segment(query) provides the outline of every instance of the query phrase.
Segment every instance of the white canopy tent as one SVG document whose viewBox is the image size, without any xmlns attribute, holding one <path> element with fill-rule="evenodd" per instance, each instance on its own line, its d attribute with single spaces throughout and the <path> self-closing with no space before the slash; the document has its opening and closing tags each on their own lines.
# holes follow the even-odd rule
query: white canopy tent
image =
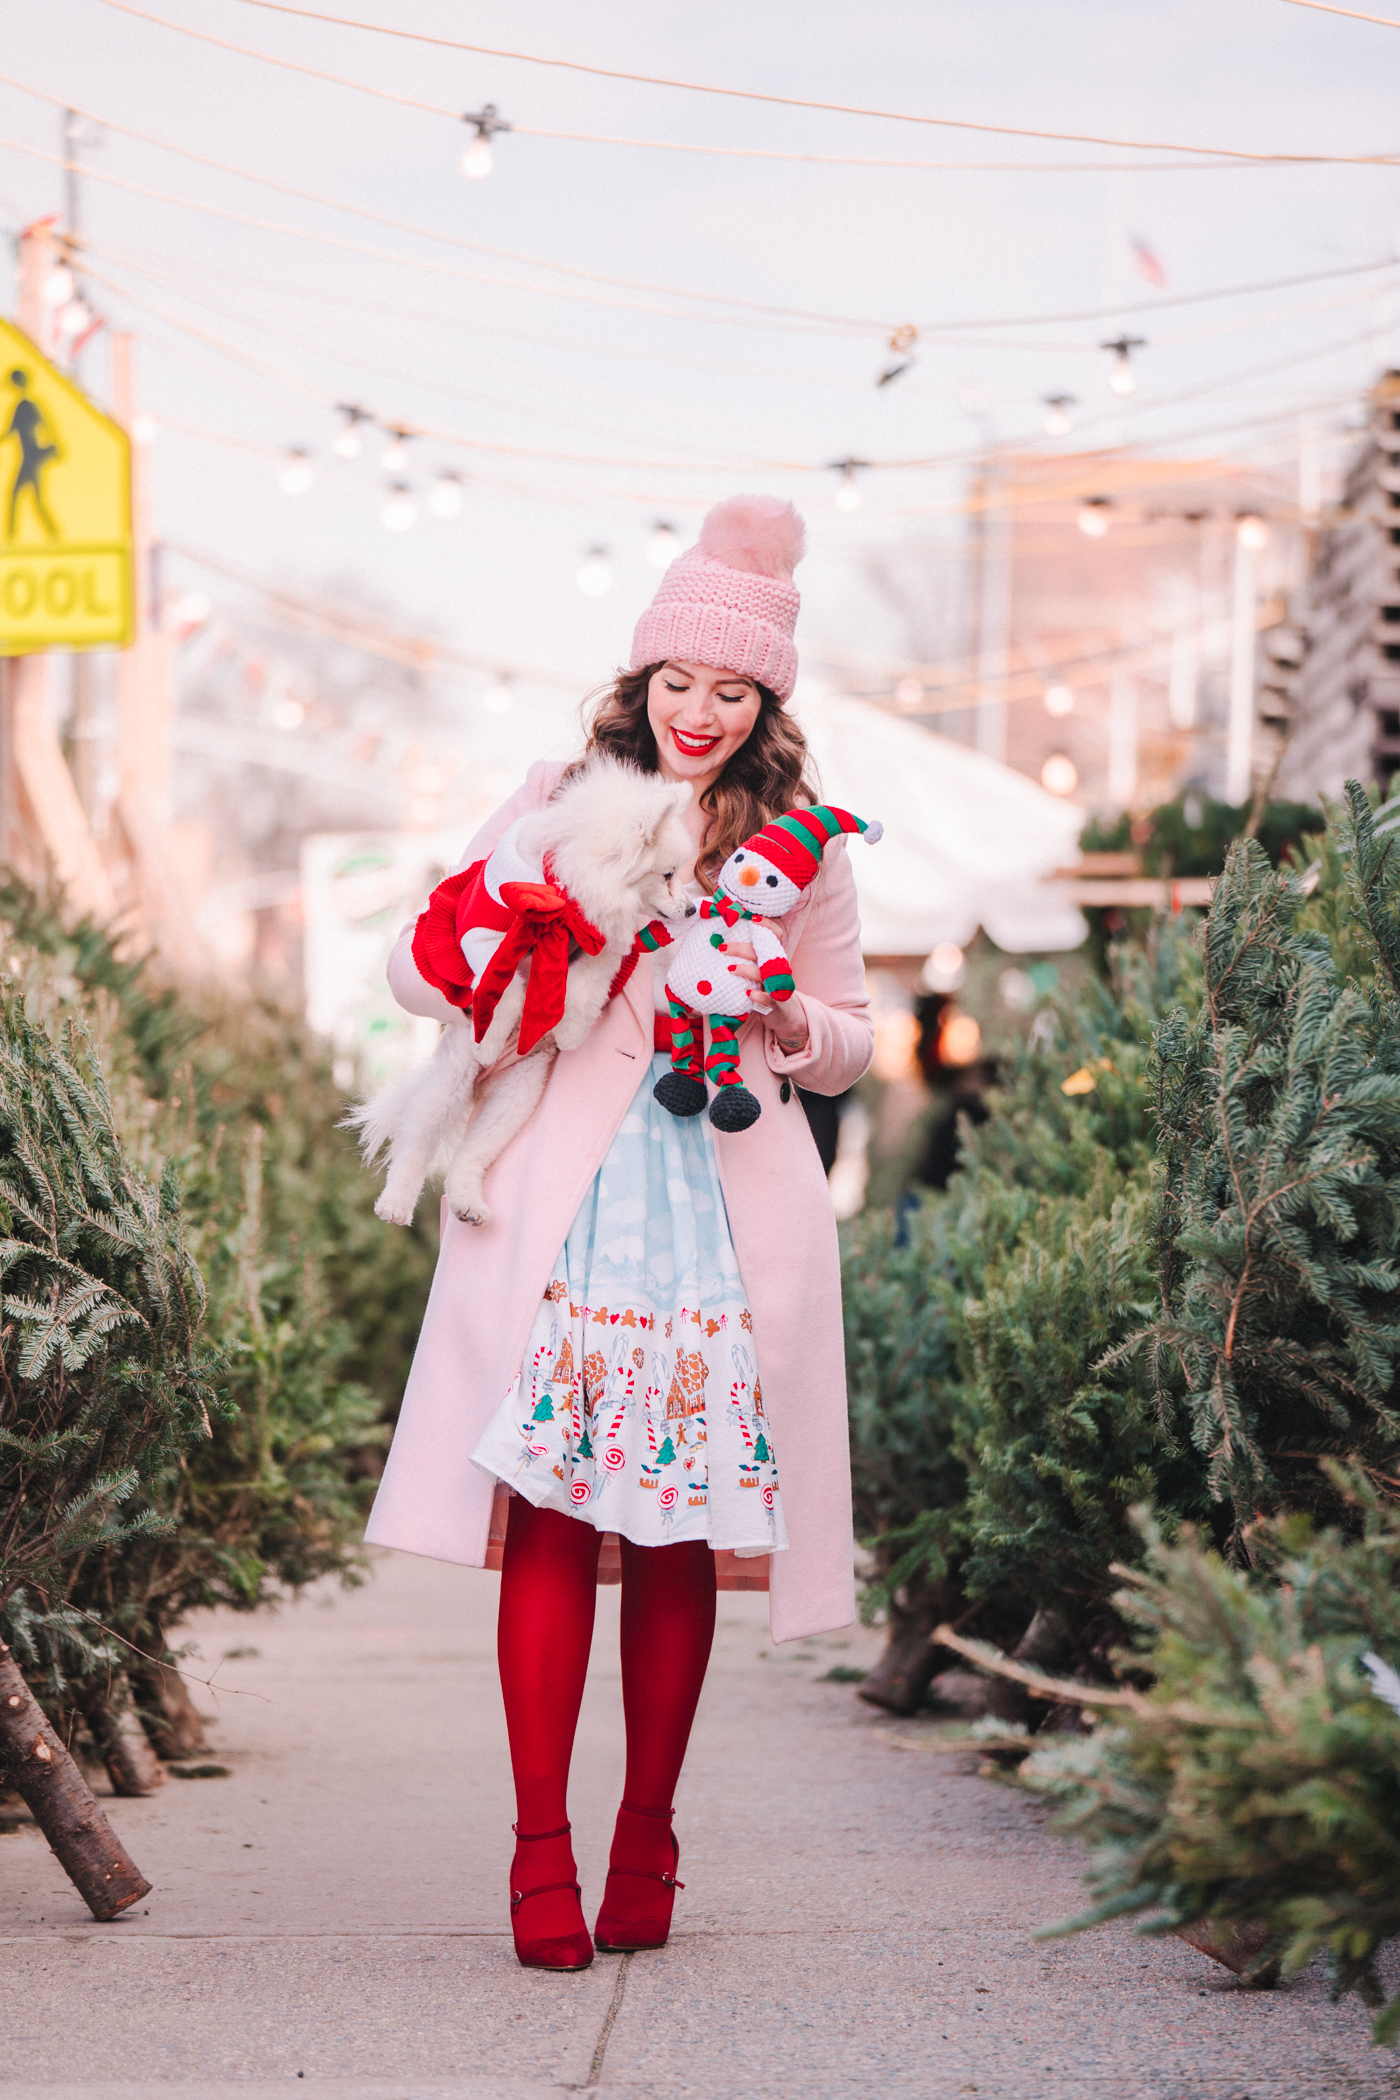
<svg viewBox="0 0 1400 2100">
<path fill-rule="evenodd" d="M 849 852 L 859 896 L 865 950 L 871 954 L 926 954 L 940 941 L 966 946 L 980 924 L 999 948 L 1014 954 L 1077 948 L 1087 932 L 1084 918 L 1062 887 L 1043 878 L 1077 862 L 1084 812 L 1000 763 L 881 710 L 804 680 L 792 703 L 810 743 L 824 799 L 884 825 L 886 837 L 872 851 L 853 841 Z"/>
</svg>

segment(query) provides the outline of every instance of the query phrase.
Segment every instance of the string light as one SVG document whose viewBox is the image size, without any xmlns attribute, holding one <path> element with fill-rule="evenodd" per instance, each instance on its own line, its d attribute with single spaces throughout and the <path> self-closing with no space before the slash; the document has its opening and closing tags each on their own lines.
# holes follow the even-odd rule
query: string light
<svg viewBox="0 0 1400 2100">
<path fill-rule="evenodd" d="M 492 137 L 497 133 L 510 131 L 511 124 L 499 116 L 496 105 L 487 102 L 478 113 L 464 113 L 462 121 L 475 126 L 475 136 L 461 160 L 461 173 L 469 180 L 482 180 L 491 173 L 493 165 Z"/>
<path fill-rule="evenodd" d="M 1041 768 L 1041 784 L 1047 791 L 1057 796 L 1068 796 L 1073 793 L 1078 784 L 1077 768 L 1066 753 L 1058 752 L 1048 755 Z"/>
<path fill-rule="evenodd" d="M 386 530 L 397 533 L 408 531 L 416 522 L 417 506 L 409 485 L 401 481 L 389 483 L 380 510 L 380 520 Z"/>
<path fill-rule="evenodd" d="M 158 435 L 160 427 L 155 417 L 147 411 L 141 411 L 134 416 L 131 426 L 131 436 L 139 445 L 150 445 Z"/>
<path fill-rule="evenodd" d="M 1074 702 L 1073 690 L 1067 685 L 1062 683 L 1053 683 L 1046 688 L 1044 696 L 1045 711 L 1052 716 L 1063 717 L 1073 712 Z"/>
<path fill-rule="evenodd" d="M 278 478 L 278 486 L 283 493 L 292 496 L 299 496 L 308 492 L 314 484 L 314 471 L 309 454 L 303 448 L 291 448 L 286 452 Z"/>
<path fill-rule="evenodd" d="M 75 295 L 61 310 L 58 321 L 59 332 L 64 338 L 72 339 L 82 335 L 92 324 L 95 318 L 92 310 L 80 295 Z"/>
<path fill-rule="evenodd" d="M 76 284 L 72 271 L 66 264 L 60 263 L 50 271 L 43 284 L 42 295 L 44 304 L 52 308 L 62 307 L 75 296 Z"/>
<path fill-rule="evenodd" d="M 1145 339 L 1125 335 L 1100 343 L 1100 348 L 1113 353 L 1114 361 L 1108 374 L 1108 386 L 1113 393 L 1125 399 L 1136 391 L 1137 377 L 1132 362 L 1131 351 L 1146 346 Z"/>
<path fill-rule="evenodd" d="M 831 462 L 833 470 L 838 471 L 841 477 L 833 499 L 836 510 L 846 514 L 854 513 L 862 507 L 863 494 L 856 480 L 857 469 L 867 466 L 868 462 L 854 458 Z"/>
<path fill-rule="evenodd" d="M 965 974 L 964 953 L 960 945 L 945 941 L 935 945 L 926 959 L 921 972 L 921 978 L 924 989 L 933 994 L 947 994 L 957 991 L 963 983 Z"/>
<path fill-rule="evenodd" d="M 587 597 L 597 598 L 607 594 L 613 581 L 611 565 L 606 547 L 596 546 L 590 549 L 577 573 L 576 580 L 578 590 Z"/>
<path fill-rule="evenodd" d="M 1076 404 L 1078 398 L 1064 393 L 1043 397 L 1046 411 L 1043 426 L 1047 435 L 1058 437 L 1069 434 L 1074 426 L 1068 410 Z"/>
<path fill-rule="evenodd" d="M 392 475 L 400 475 L 408 466 L 407 441 L 410 433 L 402 428 L 394 428 L 391 432 L 390 441 L 381 454 L 381 466 L 385 473 Z"/>
<path fill-rule="evenodd" d="M 502 674 L 487 688 L 482 697 L 482 703 L 485 710 L 493 714 L 502 715 L 511 711 L 515 703 L 515 697 L 513 687 L 508 676 Z"/>
<path fill-rule="evenodd" d="M 876 385 L 881 388 L 892 382 L 913 366 L 916 360 L 912 353 L 918 336 L 918 329 L 912 324 L 903 324 L 893 330 L 888 340 L 888 348 L 893 361 L 877 376 Z"/>
<path fill-rule="evenodd" d="M 1243 513 L 1238 516 L 1236 522 L 1236 537 L 1239 545 L 1251 553 L 1261 551 L 1268 543 L 1270 535 L 1265 521 L 1255 513 Z"/>
<path fill-rule="evenodd" d="M 923 703 L 925 696 L 923 681 L 913 676 L 907 676 L 898 680 L 894 689 L 894 697 L 896 704 L 903 708 L 911 710 L 919 708 Z"/>
<path fill-rule="evenodd" d="M 337 411 L 343 419 L 343 425 L 333 440 L 331 448 L 336 457 L 346 460 L 354 460 L 360 456 L 362 449 L 362 440 L 359 426 L 372 420 L 368 411 L 354 404 L 337 404 Z"/>
<path fill-rule="evenodd" d="M 1101 539 L 1108 533 L 1110 521 L 1111 499 L 1099 495 L 1083 499 L 1078 508 L 1076 521 L 1080 533 L 1090 539 Z"/>
<path fill-rule="evenodd" d="M 680 537 L 675 526 L 667 520 L 657 520 L 647 546 L 647 558 L 652 566 L 663 571 L 668 568 L 679 550 Z"/>
<path fill-rule="evenodd" d="M 443 469 L 435 478 L 430 487 L 427 498 L 427 507 L 435 517 L 446 519 L 459 515 L 463 506 L 464 495 L 462 477 L 453 470 Z"/>
</svg>

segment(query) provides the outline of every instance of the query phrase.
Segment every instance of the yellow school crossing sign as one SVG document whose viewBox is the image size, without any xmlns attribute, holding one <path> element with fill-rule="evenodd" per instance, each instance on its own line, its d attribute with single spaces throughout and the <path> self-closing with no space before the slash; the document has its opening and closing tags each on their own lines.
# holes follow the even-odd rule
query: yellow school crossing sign
<svg viewBox="0 0 1400 2100">
<path fill-rule="evenodd" d="M 73 649 L 128 644 L 133 638 L 133 616 L 130 445 L 126 433 L 53 366 L 18 328 L 0 319 L 0 656 L 16 656 L 52 648 Z"/>
</svg>

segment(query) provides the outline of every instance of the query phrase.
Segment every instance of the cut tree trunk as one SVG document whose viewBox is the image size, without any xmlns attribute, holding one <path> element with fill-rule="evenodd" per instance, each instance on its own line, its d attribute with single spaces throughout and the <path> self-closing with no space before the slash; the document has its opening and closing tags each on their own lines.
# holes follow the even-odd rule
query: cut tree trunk
<svg viewBox="0 0 1400 2100">
<path fill-rule="evenodd" d="M 166 1783 L 166 1774 L 130 1702 L 124 1678 L 118 1675 L 99 1683 L 81 1684 L 77 1690 L 78 1703 L 117 1796 L 138 1797 L 150 1794 Z"/>
<path fill-rule="evenodd" d="M 96 1919 L 106 1922 L 150 1892 L 150 1885 L 140 1874 L 33 1697 L 8 1647 L 0 1642 L 0 1784 L 20 1793 L 59 1861 Z"/>
<path fill-rule="evenodd" d="M 1207 1919 L 1175 1928 L 1175 1935 L 1237 1975 L 1242 1976 L 1258 1958 L 1273 1936 L 1269 1928 L 1254 1922 L 1223 1922 Z M 1279 1969 L 1277 1961 L 1265 1965 L 1249 1981 L 1257 1988 L 1271 1988 L 1277 1980 Z"/>
<path fill-rule="evenodd" d="M 170 1656 L 163 1629 L 155 1623 L 137 1640 L 143 1654 L 128 1659 L 127 1670 L 136 1698 L 139 1716 L 159 1757 L 178 1760 L 206 1752 L 205 1720 L 195 1705 L 184 1678 Z"/>
<path fill-rule="evenodd" d="M 1065 1662 L 1070 1646 L 1069 1630 L 1061 1614 L 1052 1608 L 1041 1607 L 1036 1613 L 1009 1659 L 1026 1667 L 1054 1674 Z M 1027 1687 L 1010 1678 L 993 1677 L 988 1693 L 986 1711 L 988 1715 L 1005 1723 L 1029 1725 L 1032 1711 L 1032 1696 Z"/>
<path fill-rule="evenodd" d="M 920 1601 L 891 1607 L 889 1638 L 881 1658 L 857 1689 L 860 1699 L 901 1716 L 911 1716 L 919 1711 L 936 1669 L 945 1658 L 931 1640 L 932 1631 L 944 1615 L 941 1599 L 938 1603 Z"/>
</svg>

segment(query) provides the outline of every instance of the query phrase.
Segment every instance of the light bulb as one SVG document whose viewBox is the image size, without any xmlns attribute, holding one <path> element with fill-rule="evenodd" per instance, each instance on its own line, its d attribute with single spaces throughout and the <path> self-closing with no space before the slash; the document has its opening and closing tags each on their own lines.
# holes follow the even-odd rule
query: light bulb
<svg viewBox="0 0 1400 2100">
<path fill-rule="evenodd" d="M 862 508 L 863 494 L 856 481 L 853 469 L 847 466 L 842 472 L 842 476 L 834 497 L 834 505 L 841 513 L 850 514 Z"/>
<path fill-rule="evenodd" d="M 924 989 L 929 992 L 947 994 L 960 989 L 965 975 L 963 948 L 953 942 L 945 941 L 936 944 L 926 959 L 921 974 L 921 979 Z"/>
<path fill-rule="evenodd" d="M 436 517 L 446 519 L 459 515 L 463 506 L 463 486 L 461 478 L 455 471 L 443 470 L 435 478 L 430 487 L 427 498 L 428 509 Z"/>
<path fill-rule="evenodd" d="M 612 571 L 606 548 L 596 547 L 591 549 L 577 572 L 576 581 L 578 589 L 584 596 L 597 598 L 605 595 L 610 588 L 612 580 Z"/>
<path fill-rule="evenodd" d="M 338 410 L 343 419 L 343 425 L 333 440 L 331 448 L 336 457 L 346 460 L 353 460 L 361 456 L 362 442 L 359 425 L 366 419 L 363 411 L 351 405 L 341 404 Z"/>
<path fill-rule="evenodd" d="M 149 444 L 158 436 L 160 427 L 155 417 L 147 411 L 141 411 L 134 415 L 131 426 L 131 435 L 136 442 L 144 445 Z"/>
<path fill-rule="evenodd" d="M 508 678 L 502 676 L 489 686 L 482 697 L 482 703 L 485 710 L 497 715 L 508 713 L 514 706 L 514 693 Z"/>
<path fill-rule="evenodd" d="M 1236 535 L 1239 545 L 1246 550 L 1256 552 L 1262 550 L 1269 542 L 1269 530 L 1263 519 L 1255 513 L 1241 514 L 1236 523 Z"/>
<path fill-rule="evenodd" d="M 1067 754 L 1058 752 L 1047 757 L 1041 769 L 1041 783 L 1046 790 L 1057 796 L 1067 796 L 1073 793 L 1078 784 L 1077 768 Z"/>
<path fill-rule="evenodd" d="M 410 488 L 406 483 L 396 482 L 389 485 L 380 510 L 380 519 L 385 529 L 397 533 L 405 532 L 414 525 L 417 515 L 417 507 Z"/>
<path fill-rule="evenodd" d="M 1109 514 L 1111 507 L 1109 499 L 1091 496 L 1080 503 L 1076 520 L 1080 532 L 1088 539 L 1102 539 L 1109 529 Z"/>
<path fill-rule="evenodd" d="M 1136 392 L 1137 378 L 1129 353 L 1120 350 L 1116 355 L 1108 376 L 1108 386 L 1115 395 L 1126 398 Z"/>
<path fill-rule="evenodd" d="M 395 475 L 402 473 L 408 467 L 407 432 L 397 429 L 391 433 L 390 441 L 381 454 L 381 467 L 386 474 Z"/>
<path fill-rule="evenodd" d="M 1064 395 L 1044 397 L 1046 412 L 1044 419 L 1044 429 L 1046 434 L 1057 437 L 1069 434 L 1073 427 L 1068 410 L 1074 403 L 1075 397 Z"/>
<path fill-rule="evenodd" d="M 73 296 L 61 310 L 58 321 L 59 332 L 63 336 L 70 339 L 80 336 L 93 320 L 92 310 L 80 296 Z"/>
<path fill-rule="evenodd" d="M 480 180 L 490 175 L 493 165 L 493 151 L 489 135 L 483 131 L 479 133 L 463 155 L 461 161 L 461 172 L 467 180 Z"/>
<path fill-rule="evenodd" d="M 905 676 L 897 681 L 894 690 L 894 699 L 901 708 L 916 709 L 922 705 L 925 695 L 923 682 L 919 678 L 912 676 Z"/>
<path fill-rule="evenodd" d="M 187 590 L 178 594 L 172 608 L 174 622 L 178 627 L 189 630 L 199 627 L 208 619 L 212 608 L 208 597 L 198 590 Z"/>
<path fill-rule="evenodd" d="M 303 448 L 292 448 L 285 454 L 283 464 L 278 476 L 278 485 L 283 493 L 292 496 L 299 496 L 308 492 L 314 484 L 314 471 L 309 455 Z"/>
<path fill-rule="evenodd" d="M 1068 685 L 1061 683 L 1053 683 L 1046 688 L 1044 696 L 1045 711 L 1052 716 L 1065 716 L 1073 712 L 1074 704 L 1074 693 Z"/>
<path fill-rule="evenodd" d="M 58 264 L 49 273 L 43 284 L 42 293 L 43 303 L 52 308 L 64 306 L 74 297 L 76 286 L 72 271 L 64 264 Z"/>
<path fill-rule="evenodd" d="M 647 557 L 652 566 L 663 571 L 668 568 L 679 550 L 679 535 L 675 527 L 667 521 L 661 520 L 656 523 L 647 548 Z"/>
</svg>

